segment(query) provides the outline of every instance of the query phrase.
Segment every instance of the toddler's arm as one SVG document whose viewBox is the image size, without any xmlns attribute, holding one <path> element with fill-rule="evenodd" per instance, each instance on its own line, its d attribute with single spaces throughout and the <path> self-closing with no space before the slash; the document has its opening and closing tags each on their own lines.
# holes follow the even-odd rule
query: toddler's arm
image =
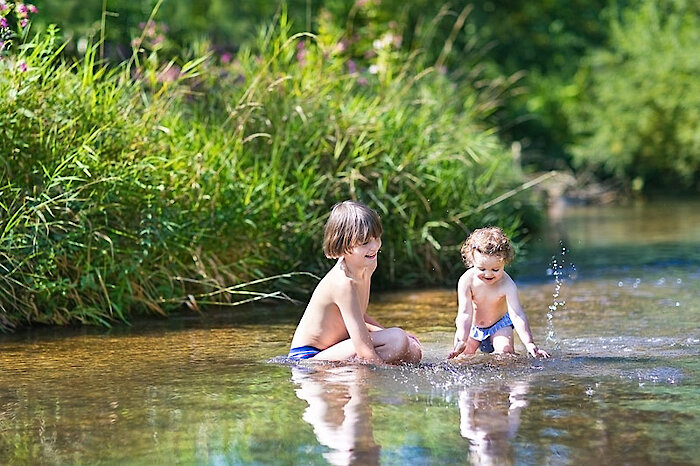
<svg viewBox="0 0 700 466">
<path fill-rule="evenodd" d="M 456 330 L 453 345 L 453 349 L 448 356 L 449 359 L 456 357 L 466 349 L 472 322 L 473 314 L 473 306 L 469 284 L 466 273 L 460 279 L 458 283 L 458 312 L 455 320 Z"/>
<path fill-rule="evenodd" d="M 520 302 L 516 285 L 513 281 L 508 287 L 506 291 L 506 298 L 508 311 L 516 331 L 521 340 L 525 346 L 529 354 L 534 357 L 542 357 L 547 358 L 550 356 L 546 351 L 539 349 L 535 343 L 530 330 L 529 322 L 523 309 Z"/>
</svg>

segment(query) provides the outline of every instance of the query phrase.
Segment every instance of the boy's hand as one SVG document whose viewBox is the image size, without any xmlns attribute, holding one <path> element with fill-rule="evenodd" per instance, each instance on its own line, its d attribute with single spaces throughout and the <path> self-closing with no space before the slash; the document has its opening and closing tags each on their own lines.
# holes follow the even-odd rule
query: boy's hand
<svg viewBox="0 0 700 466">
<path fill-rule="evenodd" d="M 549 358 L 550 356 L 551 355 L 547 352 L 538 348 L 534 343 L 530 343 L 526 345 L 526 347 L 528 352 L 531 356 L 536 357 Z"/>
<path fill-rule="evenodd" d="M 422 345 L 419 340 L 415 335 L 408 332 L 406 332 L 409 339 L 413 340 L 414 341 L 420 346 L 422 347 Z"/>
</svg>

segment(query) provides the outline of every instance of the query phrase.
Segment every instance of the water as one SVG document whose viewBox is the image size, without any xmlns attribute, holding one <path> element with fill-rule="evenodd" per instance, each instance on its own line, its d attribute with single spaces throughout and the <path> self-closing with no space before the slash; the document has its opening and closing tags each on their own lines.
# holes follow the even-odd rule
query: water
<svg viewBox="0 0 700 466">
<path fill-rule="evenodd" d="M 417 367 L 386 368 L 285 362 L 278 356 L 285 353 L 302 307 L 262 307 L 199 318 L 189 317 L 139 323 L 128 329 L 39 329 L 0 337 L 0 463 L 5 464 L 582 464 L 700 464 L 700 279 L 700 202 L 624 207 L 570 208 L 554 216 L 549 232 L 514 273 L 537 343 L 554 354 L 550 360 L 535 360 L 522 355 L 497 357 L 482 355 L 456 362 L 444 361 L 452 341 L 456 302 L 455 290 L 429 290 L 373 295 L 370 313 L 389 325 L 399 325 L 417 334 L 425 345 L 425 361 Z M 562 273 L 547 275 L 548 268 Z"/>
</svg>

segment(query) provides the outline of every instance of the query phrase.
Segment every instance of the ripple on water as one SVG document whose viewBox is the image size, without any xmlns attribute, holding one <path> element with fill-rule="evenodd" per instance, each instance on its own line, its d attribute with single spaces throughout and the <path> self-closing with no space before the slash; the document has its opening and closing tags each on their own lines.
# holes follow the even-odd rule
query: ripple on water
<svg viewBox="0 0 700 466">
<path fill-rule="evenodd" d="M 680 335 L 676 337 L 641 337 L 624 335 L 613 337 L 579 338 L 566 339 L 562 343 L 562 347 L 570 354 L 588 356 L 620 356 L 633 358 L 656 357 L 660 356 L 677 358 L 697 356 L 700 352 L 697 338 Z"/>
<path fill-rule="evenodd" d="M 685 377 L 683 371 L 677 368 L 669 367 L 655 367 L 653 368 L 640 368 L 628 371 L 623 371 L 621 377 L 627 379 L 634 380 L 638 380 L 641 385 L 648 382 L 655 384 L 675 384 L 681 382 Z"/>
</svg>

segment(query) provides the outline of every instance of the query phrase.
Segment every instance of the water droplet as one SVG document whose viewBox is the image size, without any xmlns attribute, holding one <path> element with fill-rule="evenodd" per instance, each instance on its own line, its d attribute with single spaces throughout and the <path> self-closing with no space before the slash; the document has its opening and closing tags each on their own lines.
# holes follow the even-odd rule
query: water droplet
<svg viewBox="0 0 700 466">
<path fill-rule="evenodd" d="M 624 285 L 625 284 L 621 281 L 618 282 L 618 287 L 623 287 Z"/>
<path fill-rule="evenodd" d="M 677 301 L 675 304 L 676 307 L 680 307 L 680 302 Z"/>
</svg>

